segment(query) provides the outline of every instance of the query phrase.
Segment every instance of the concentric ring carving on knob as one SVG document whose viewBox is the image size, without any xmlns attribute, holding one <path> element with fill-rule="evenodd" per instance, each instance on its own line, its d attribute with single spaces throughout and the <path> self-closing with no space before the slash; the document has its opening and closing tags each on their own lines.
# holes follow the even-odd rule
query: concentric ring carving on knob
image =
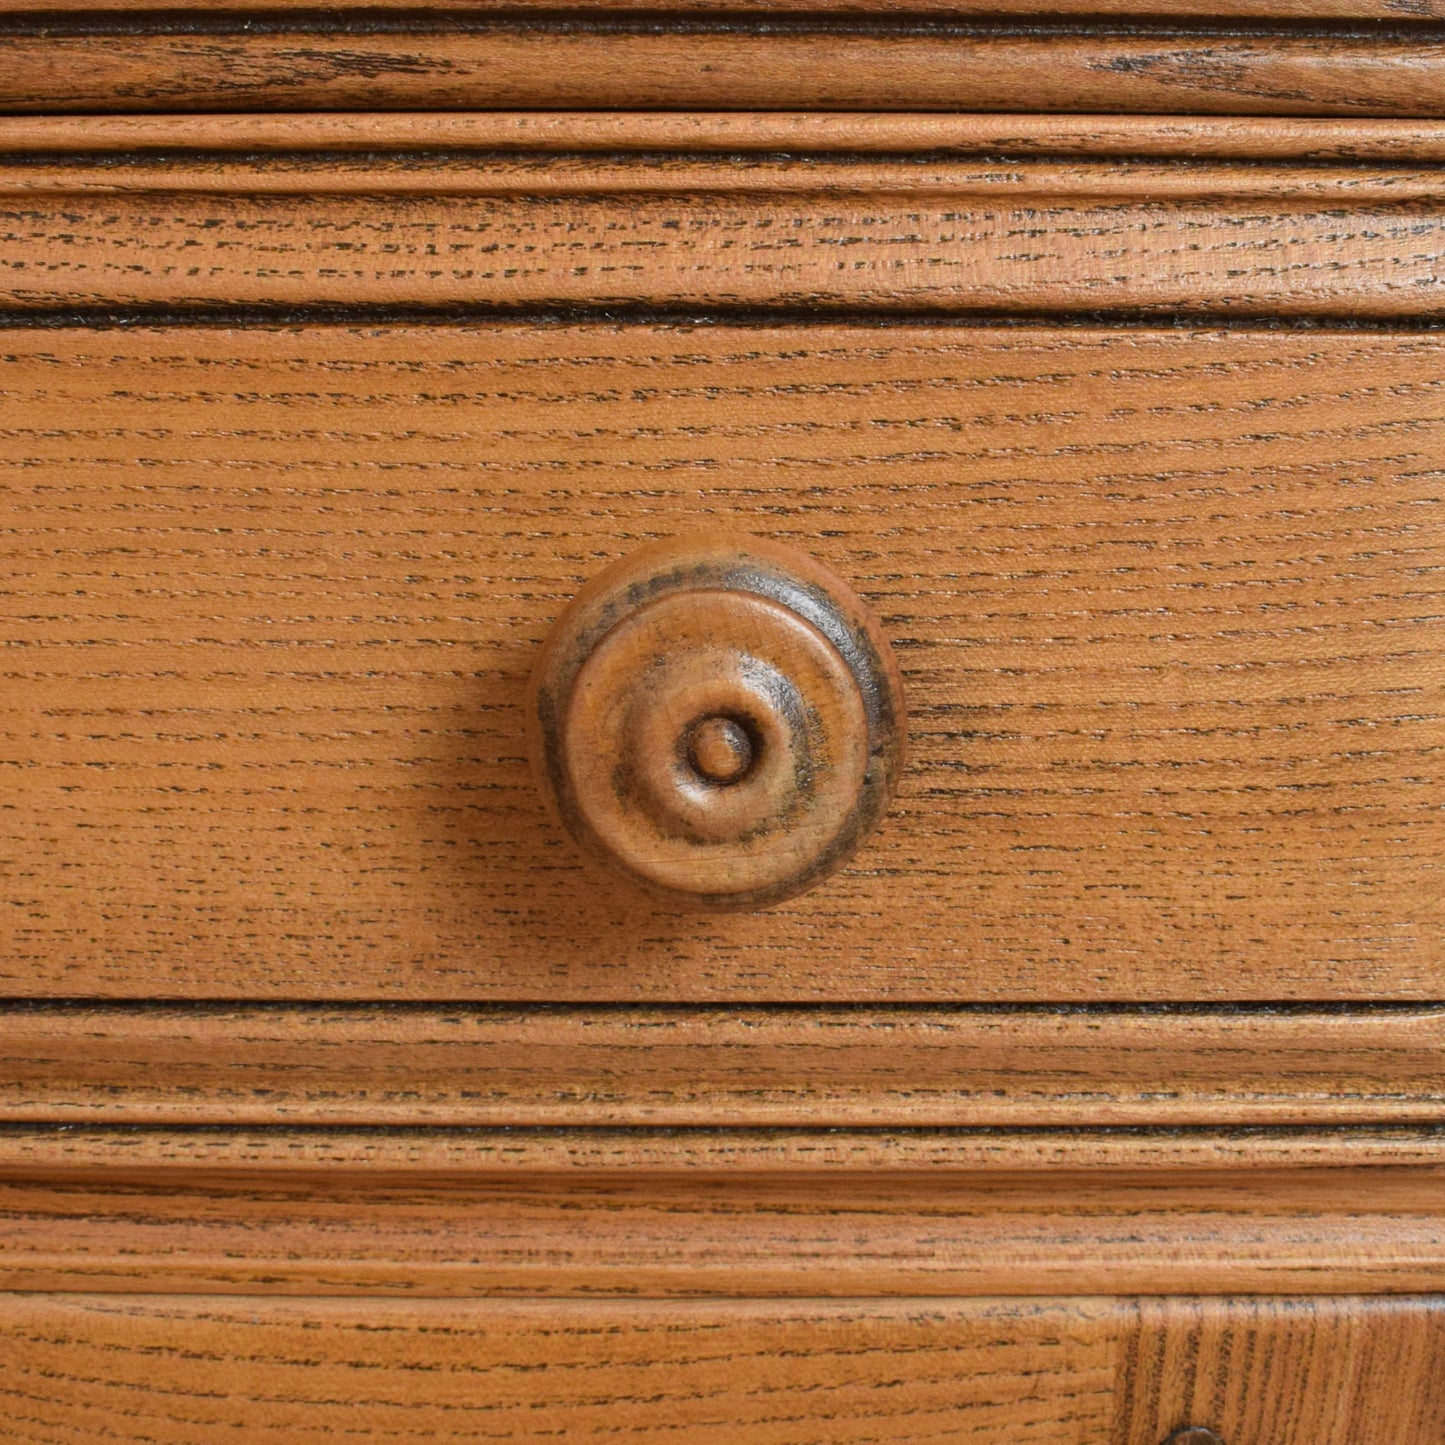
<svg viewBox="0 0 1445 1445">
<path fill-rule="evenodd" d="M 565 826 L 587 854 L 676 902 L 723 908 L 759 907 L 809 888 L 844 862 L 886 809 L 901 766 L 903 727 L 901 683 L 890 649 L 863 601 L 841 580 L 800 552 L 758 538 L 708 534 L 648 545 L 601 572 L 570 604 L 547 638 L 534 675 L 531 711 L 534 761 L 542 787 Z"/>
</svg>

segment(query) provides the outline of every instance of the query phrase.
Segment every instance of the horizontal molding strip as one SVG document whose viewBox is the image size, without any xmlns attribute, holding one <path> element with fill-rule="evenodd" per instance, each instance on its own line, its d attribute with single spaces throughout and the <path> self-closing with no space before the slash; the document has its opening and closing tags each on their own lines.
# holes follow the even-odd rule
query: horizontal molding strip
<svg viewBox="0 0 1445 1445">
<path fill-rule="evenodd" d="M 1445 1129 L 1438 1125 L 1350 1127 L 1139 1128 L 1090 1126 L 1085 1128 L 740 1128 L 721 1125 L 697 1128 L 251 1127 L 180 1128 L 143 1126 L 0 1124 L 0 1179 L 133 1181 L 141 1178 L 243 1180 L 269 1175 L 310 1184 L 319 1179 L 346 1183 L 431 1180 L 466 1185 L 479 1178 L 592 1178 L 633 1176 L 734 1177 L 950 1176 L 954 1188 L 962 1176 L 1051 1176 L 1059 1171 L 1162 1178 L 1178 1174 L 1232 1178 L 1247 1170 L 1259 1175 L 1349 1172 L 1363 1179 L 1401 1172 L 1434 1178 L 1445 1172 Z"/>
<path fill-rule="evenodd" d="M 1119 20 L 1186 19 L 1220 22 L 1252 20 L 1317 24 L 1324 21 L 1384 20 L 1396 25 L 1445 19 L 1443 0 L 962 0 L 765 0 L 572 0 L 563 6 L 556 0 L 505 0 L 502 12 L 564 14 L 584 19 L 622 14 L 666 17 L 696 15 L 757 17 L 777 14 L 840 15 L 886 19 L 914 14 L 951 18 L 974 17 L 1062 16 Z M 77 15 L 114 17 L 118 21 L 167 15 L 234 16 L 319 13 L 318 0 L 194 0 L 184 7 L 134 3 L 130 0 L 2 0 L 0 16 Z M 476 15 L 477 0 L 338 0 L 324 9 L 332 23 L 379 13 Z"/>
<path fill-rule="evenodd" d="M 1445 1286 L 1445 1137 L 1438 1131 L 1056 1135 L 641 1133 L 301 1134 L 296 1132 L 0 1131 L 0 1289 L 363 1295 L 807 1296 L 1410 1292 Z"/>
<path fill-rule="evenodd" d="M 1364 205 L 1445 202 L 1445 175 L 1434 169 L 1221 164 L 1142 161 L 1085 164 L 1036 160 L 958 162 L 930 158 L 858 161 L 817 158 L 745 160 L 739 157 L 685 157 L 645 154 L 608 158 L 490 154 L 482 156 L 266 156 L 237 160 L 225 156 L 48 160 L 42 165 L 0 157 L 0 197 L 23 197 L 33 193 L 188 194 L 243 193 L 247 195 L 480 197 L 731 196 L 869 195 L 967 200 L 1019 195 L 1035 206 L 1099 199 L 1132 203 L 1143 210 L 1171 200 L 1192 203 L 1263 198 L 1286 205 L 1303 203 Z"/>
<path fill-rule="evenodd" d="M 774 1010 L 759 1008 L 568 1008 L 158 1007 L 0 1008 L 0 1122 L 270 1125 L 274 1124 L 895 1126 L 1226 1125 L 1445 1121 L 1445 1009 L 1254 1012 L 925 1008 Z"/>
<path fill-rule="evenodd" d="M 1134 333 L 1154 336 L 1179 330 L 1216 337 L 1236 335 L 1391 336 L 1421 341 L 1445 329 L 1445 317 L 1356 318 L 1345 315 L 1240 317 L 1214 312 L 1172 311 L 1163 322 L 1157 314 L 1126 309 L 1068 312 L 1007 310 L 948 314 L 919 309 L 857 309 L 822 315 L 794 307 L 660 307 L 613 303 L 602 311 L 582 304 L 562 307 L 334 305 L 282 306 L 166 306 L 86 307 L 58 310 L 17 307 L 0 309 L 0 331 L 44 333 L 146 331 L 200 332 L 243 329 L 262 333 L 301 329 L 348 333 L 363 328 L 424 329 L 444 333 L 592 328 L 663 328 L 705 332 L 718 329 L 747 333 L 789 328 L 820 336 L 841 331 L 999 332 Z M 1431 997 L 1429 992 L 1406 995 L 1414 1002 Z M 1357 995 L 1360 1002 L 1375 1002 L 1375 994 Z M 90 997 L 82 992 L 61 997 Z"/>
<path fill-rule="evenodd" d="M 195 26 L 138 28 L 131 18 L 73 27 L 18 24 L 0 28 L 0 112 L 16 114 L 311 110 L 452 110 L 601 109 L 1035 111 L 1324 116 L 1445 117 L 1445 46 L 1435 28 L 1365 31 L 1038 27 L 1013 23 L 900 27 L 769 24 L 757 18 L 713 26 L 634 21 L 535 23 L 525 18 L 348 27 L 307 22 L 299 15 L 294 24 Z"/>
<path fill-rule="evenodd" d="M 1431 318 L 1445 311 L 1445 175 L 1408 169 L 1028 162 L 985 164 L 761 159 L 744 169 L 735 162 L 497 158 L 427 171 L 367 160 L 286 167 L 103 163 L 13 166 L 0 179 L 0 292 L 0 307 L 425 306 L 758 308 L 1008 313 L 1128 311 L 1274 317 Z"/>
<path fill-rule="evenodd" d="M 267 152 L 364 151 L 375 157 L 406 150 L 501 149 L 534 152 L 810 153 L 964 154 L 1289 161 L 1430 163 L 1445 161 L 1445 121 L 1263 117 L 773 112 L 420 112 L 84 116 L 0 116 L 0 156 L 111 152 L 110 163 L 147 168 L 146 150 Z"/>
</svg>

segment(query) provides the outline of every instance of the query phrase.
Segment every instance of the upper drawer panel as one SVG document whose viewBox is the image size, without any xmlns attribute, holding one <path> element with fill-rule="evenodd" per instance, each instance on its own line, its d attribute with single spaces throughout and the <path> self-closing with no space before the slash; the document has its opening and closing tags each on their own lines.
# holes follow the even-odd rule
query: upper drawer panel
<svg viewBox="0 0 1445 1445">
<path fill-rule="evenodd" d="M 512 324 L 410 327 L 55 329 L 39 320 L 4 334 L 3 625 L 0 984 L 8 995 L 574 999 L 1302 999 L 1442 996 L 1445 725 L 1440 579 L 1445 573 L 1445 340 L 1429 333 L 1127 330 L 956 326 Z M 760 914 L 707 918 L 668 913 L 583 872 L 543 812 L 524 760 L 523 689 L 540 637 L 580 581 L 645 539 L 725 523 L 791 542 L 849 578 L 875 605 L 902 661 L 912 714 L 910 767 L 896 808 L 850 869 L 814 893 Z"/>
<path fill-rule="evenodd" d="M 1422 0 L 1402 17 L 1387 0 L 1336 0 L 1324 16 L 1275 0 L 1238 0 L 1205 10 L 1196 0 L 1177 0 L 1144 22 L 1119 2 L 1103 17 L 1026 14 L 933 15 L 928 0 L 918 6 L 839 14 L 643 14 L 592 9 L 566 13 L 298 11 L 249 15 L 232 9 L 59 15 L 0 14 L 0 113 L 532 109 L 605 109 L 1033 111 L 1421 117 L 1445 115 L 1445 41 L 1436 0 Z"/>
</svg>

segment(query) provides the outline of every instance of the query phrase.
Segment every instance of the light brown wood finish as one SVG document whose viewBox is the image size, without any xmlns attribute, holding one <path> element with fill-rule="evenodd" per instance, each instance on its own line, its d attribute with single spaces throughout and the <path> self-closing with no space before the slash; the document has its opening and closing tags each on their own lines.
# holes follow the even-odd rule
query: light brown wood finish
<svg viewBox="0 0 1445 1445">
<path fill-rule="evenodd" d="M 1434 1445 L 1445 1422 L 1445 1372 L 1439 1367 L 1445 1339 L 1445 1299 L 1427 1300 L 1141 1300 L 1120 1306 L 1135 1317 L 1123 1343 L 1114 1439 L 1132 1445 L 1150 1445 L 1170 1429 L 1189 1422 L 1211 1425 L 1226 1445 L 1305 1442 L 1314 1445 Z"/>
<path fill-rule="evenodd" d="M 708 1444 L 901 1441 L 1105 1445 L 1118 1344 L 1129 1314 L 1101 1301 L 940 1303 L 934 1301 L 671 1304 L 382 1302 L 0 1297 L 0 1399 L 13 1445 L 73 1440 L 103 1426 L 107 1439 L 153 1445 L 208 1445 L 231 1433 L 257 1445 L 293 1445 L 360 1435 L 398 1441 L 678 1440 Z M 1071 1420 L 1063 1436 L 1051 1412 L 1060 1407 Z"/>
<path fill-rule="evenodd" d="M 1389 1173 L 1426 1180 L 1445 1164 L 1445 1140 L 1438 1126 L 1340 1128 L 1140 1129 L 823 1129 L 477 1128 L 455 1129 L 123 1128 L 13 1126 L 0 1132 L 0 1175 L 16 1180 L 119 1181 L 170 1187 L 219 1178 L 243 1184 L 249 1179 L 282 1178 L 295 1185 L 411 1181 L 473 1184 L 479 1177 L 550 1178 L 628 1177 L 810 1178 L 823 1191 L 835 1177 L 921 1176 L 936 1171 L 964 1176 L 1096 1173 L 1103 1179 L 1166 1174 L 1221 1178 L 1253 1170 L 1279 1184 L 1283 1178 L 1325 1172 L 1379 1181 Z"/>
<path fill-rule="evenodd" d="M 1445 185 L 1436 169 L 1136 162 L 954 161 L 759 158 L 750 167 L 722 158 L 497 156 L 486 158 L 274 158 L 257 161 L 166 157 L 116 166 L 100 161 L 0 167 L 0 306 L 29 308 L 362 305 L 441 306 L 874 309 L 950 312 L 1143 312 L 1418 320 L 1445 314 Z"/>
<path fill-rule="evenodd" d="M 972 110 L 1424 117 L 1445 115 L 1445 48 L 1436 29 L 1327 33 L 1176 30 L 1022 29 L 1010 25 L 888 29 L 773 25 L 703 27 L 502 21 L 459 26 L 436 20 L 402 29 L 324 25 L 287 30 L 237 21 L 234 29 L 115 28 L 0 30 L 0 109 L 9 113 L 394 109 Z"/>
<path fill-rule="evenodd" d="M 278 999 L 279 1008 L 7 1010 L 18 1115 L 147 1120 L 156 1127 L 0 1129 L 0 1290 L 0 1382 L 9 1438 L 128 1440 L 641 1437 L 1148 1445 L 1193 1420 L 1233 1445 L 1438 1445 L 1445 1250 L 1438 1014 L 1387 1010 L 1247 1019 L 1248 1066 L 1226 1060 L 1227 1016 L 928 1010 L 467 1009 L 452 999 L 889 1000 L 1442 996 L 1440 345 L 1432 335 L 800 326 L 378 325 L 418 308 L 599 306 L 994 311 L 1134 309 L 1416 324 L 1436 315 L 1445 206 L 1434 129 L 1208 128 L 1212 161 L 1155 120 L 1153 161 L 1068 162 L 1125 144 L 1128 129 L 985 119 L 907 124 L 980 157 L 844 153 L 847 134 L 882 151 L 899 122 L 859 115 L 804 156 L 787 118 L 708 122 L 662 156 L 655 122 L 408 117 L 383 154 L 329 155 L 378 123 L 269 119 L 270 154 L 237 151 L 249 122 L 185 121 L 191 153 L 24 154 L 0 164 L 6 304 L 98 320 L 95 309 L 343 305 L 354 326 L 125 330 L 12 326 L 0 355 L 5 668 L 0 676 L 0 993 Z M 520 778 L 520 680 L 561 598 L 603 562 L 689 524 L 780 532 L 867 587 L 924 701 L 924 743 L 897 826 L 816 899 L 708 927 L 581 880 Z M 218 33 L 0 35 L 12 104 L 258 104 L 647 103 L 911 104 L 1445 113 L 1441 32 L 1093 33 L 739 27 L 341 26 Z M 1229 1117 L 1356 1120 L 1356 1129 L 1174 1129 Z M 682 1023 L 682 1048 L 638 1058 L 640 1036 Z M 295 1000 L 381 997 L 412 1006 L 336 1008 Z"/>
<path fill-rule="evenodd" d="M 556 0 L 507 0 L 503 12 L 545 11 L 606 20 L 618 14 L 645 12 L 667 16 L 709 12 L 733 20 L 790 11 L 813 15 L 841 14 L 879 19 L 933 14 L 955 20 L 961 17 L 1074 16 L 1089 18 L 1112 16 L 1147 23 L 1160 17 L 1214 21 L 1257 20 L 1291 22 L 1387 21 L 1399 26 L 1445 19 L 1443 0 L 961 0 L 775 0 L 592 0 L 573 0 L 563 8 Z M 37 14 L 63 16 L 81 12 L 105 26 L 175 22 L 178 13 L 196 17 L 234 18 L 237 12 L 256 18 L 293 11 L 319 12 L 315 0 L 194 0 L 179 13 L 174 5 L 132 0 L 2 0 L 0 15 L 34 19 Z M 485 13 L 475 0 L 341 0 L 324 8 L 331 20 L 373 22 L 378 9 L 414 22 L 429 13 L 453 12 L 474 19 Z"/>
<path fill-rule="evenodd" d="M 1150 217 L 1158 203 L 1193 203 L 1196 225 L 1317 225 L 1320 206 L 1417 208 L 1429 216 L 1445 192 L 1440 168 L 1386 163 L 1323 167 L 1313 160 L 1298 164 L 1116 160 L 1112 162 L 983 157 L 942 160 L 767 155 L 748 162 L 714 153 L 563 154 L 541 151 L 451 151 L 435 154 L 274 153 L 251 156 L 112 154 L 0 162 L 0 195 L 19 199 L 127 196 L 151 205 L 216 204 L 217 194 L 267 203 L 271 197 L 303 197 L 313 205 L 315 230 L 326 228 L 332 198 L 381 198 L 396 211 L 396 196 L 446 203 L 457 197 L 496 197 L 519 209 L 519 221 L 529 222 L 525 201 L 564 198 L 583 219 L 588 201 L 625 194 L 633 203 L 725 200 L 757 208 L 756 227 L 780 224 L 767 208 L 800 208 L 808 205 L 927 204 L 943 196 L 956 203 L 1068 207 L 1099 199 Z M 673 267 L 695 254 L 696 246 L 678 242 Z M 948 310 L 952 292 L 942 286 L 933 308 Z M 403 210 L 393 218 L 413 228 L 419 219 Z M 987 255 L 968 259 L 986 267 L 998 259 Z M 420 282 L 402 270 L 393 280 Z M 625 256 L 626 240 L 608 247 Z M 912 235 L 913 263 L 921 238 Z M 254 241 L 242 254 L 260 255 Z M 825 244 L 859 244 L 860 237 Z M 218 250 L 236 250 L 229 237 Z M 1287 309 L 1291 292 L 1277 298 Z M 1268 298 L 1252 297 L 1257 310 Z"/>
<path fill-rule="evenodd" d="M 0 1120 L 68 1123 L 493 1125 L 1106 1126 L 1445 1122 L 1445 1013 L 1438 1009 L 1223 1013 L 1126 1011 L 906 1009 L 858 1010 L 495 1008 L 149 1008 L 0 1009 Z"/>
<path fill-rule="evenodd" d="M 797 1133 L 597 1131 L 232 1131 L 8 1131 L 0 1137 L 0 1289 L 438 1296 L 863 1296 L 1091 1293 L 1392 1293 L 1435 1290 L 1445 1268 L 1445 1142 L 1440 1131 L 1109 1133 Z"/>
<path fill-rule="evenodd" d="M 398 153 L 408 153 L 412 166 L 420 168 L 422 150 L 452 149 L 563 153 L 648 151 L 656 156 L 724 151 L 808 154 L 937 152 L 1060 156 L 1165 157 L 1191 161 L 1221 159 L 1437 162 L 1445 159 L 1445 121 L 1413 120 L 1231 117 L 789 112 L 533 112 L 353 113 L 0 117 L 1 183 L 18 189 L 23 179 L 12 164 L 18 152 L 35 164 L 41 153 L 112 152 L 149 185 L 168 185 L 178 172 L 199 173 L 206 162 L 183 163 L 146 153 L 157 150 L 333 152 L 328 161 L 339 175 L 335 151 L 366 151 L 375 165 Z M 93 165 L 69 173 L 89 188 L 113 182 Z M 246 171 L 260 185 L 277 168 L 275 155 Z M 380 169 L 379 184 L 397 185 L 395 170 Z M 224 175 L 209 155 L 210 176 Z"/>
<path fill-rule="evenodd" d="M 396 1440 L 614 1440 L 622 1429 L 629 1439 L 779 1445 L 887 1441 L 987 1445 L 1157 1445 L 1170 1426 L 1189 1419 L 1215 1419 L 1231 1445 L 1277 1440 L 1322 1445 L 1435 1445 L 1443 1407 L 1438 1359 L 1445 1340 L 1445 1311 L 1439 1298 L 1304 1300 L 918 1300 L 792 1303 L 328 1301 L 41 1295 L 0 1297 L 0 1400 L 14 1445 L 55 1445 L 96 1434 L 133 1445 L 205 1445 L 237 1433 L 256 1445 L 304 1445 L 356 1434 Z"/>
<path fill-rule="evenodd" d="M 3 990 L 11 996 L 652 1000 L 1438 999 L 1442 995 L 1441 512 L 1441 339 L 1414 335 L 955 328 L 521 326 L 9 331 L 0 374 L 8 421 L 6 663 Z M 524 759 L 523 694 L 539 641 L 581 580 L 646 539 L 726 524 L 804 548 L 859 587 L 899 652 L 910 700 L 912 765 L 867 857 L 803 900 L 705 925 L 591 884 L 544 813 Z"/>
</svg>

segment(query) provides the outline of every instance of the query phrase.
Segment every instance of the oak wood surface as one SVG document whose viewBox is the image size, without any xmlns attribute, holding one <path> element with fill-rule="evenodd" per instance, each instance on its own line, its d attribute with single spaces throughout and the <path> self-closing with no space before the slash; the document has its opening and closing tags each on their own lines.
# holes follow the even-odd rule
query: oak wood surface
<svg viewBox="0 0 1445 1445">
<path fill-rule="evenodd" d="M 907 1009 L 726 1009 L 165 1007 L 34 1007 L 0 1009 L 0 1120 L 72 1123 L 386 1125 L 1117 1126 L 1445 1122 L 1445 1013 L 1438 1009 L 1238 1012 Z"/>
<path fill-rule="evenodd" d="M 1122 1347 L 1115 1439 L 1147 1445 L 1186 1422 L 1209 1425 L 1227 1445 L 1264 1445 L 1268 1442 L 1306 1442 L 1310 1445 L 1428 1445 L 1439 1438 L 1445 1417 L 1445 1372 L 1439 1367 L 1445 1338 L 1445 1298 L 1426 1300 L 1140 1300 L 1120 1306 L 1133 1316 Z"/>
<path fill-rule="evenodd" d="M 0 935 L 0 988 L 12 994 L 457 998 L 1440 997 L 1439 449 L 1433 337 L 529 326 L 386 328 L 7 332 L 0 546 L 10 546 L 8 699 L 0 694 L 0 869 L 16 884 Z M 1050 1135 L 241 1131 L 245 1122 L 868 1124 L 1437 1119 L 1441 1104 L 1437 1013 L 1210 1018 L 890 1014 L 452 1013 L 460 1050 L 425 1012 L 234 1012 L 29 1010 L 0 1045 L 0 1114 L 228 1124 L 220 1133 L 8 1131 L 0 1140 L 0 1288 L 131 1294 L 0 1297 L 8 1439 L 296 1440 L 381 1431 L 390 1438 L 672 1437 L 1146 1444 L 1192 1420 L 1242 1441 L 1434 1445 L 1445 1408 L 1438 1299 L 1328 1298 L 1339 1291 L 1437 1291 L 1445 1274 L 1445 1163 L 1438 1131 Z M 135 157 L 0 168 L 11 304 L 30 306 L 470 302 L 1214 308 L 1252 314 L 1434 315 L 1441 185 L 1428 169 L 1036 164 L 999 173 L 896 163 L 439 157 Z M 830 557 L 886 611 L 924 702 L 923 750 L 898 828 L 823 901 L 710 931 L 580 881 L 519 779 L 518 686 L 527 649 L 577 578 L 638 540 L 739 513 Z M 1274 37 L 1052 37 L 1046 74 L 1028 37 L 690 35 L 534 35 L 521 28 L 445 36 L 295 36 L 0 37 L 10 105 L 129 105 L 577 103 L 955 104 L 1214 108 L 1442 113 L 1441 51 L 1434 38 Z M 1213 131 L 1218 156 L 1439 158 L 1429 131 Z M 912 125 L 909 143 L 1060 149 L 1038 123 Z M 507 144 L 537 122 L 410 120 L 408 143 Z M 802 266 L 754 241 L 738 266 L 733 234 L 791 225 L 807 236 Z M 1254 1291 L 1252 1300 L 1050 1299 L 1047 1295 Z M 1122 146 L 1128 127 L 1067 130 L 1061 153 Z M 862 118 L 827 143 L 894 144 L 897 122 Z M 795 1304 L 641 1301 L 643 1295 L 815 1295 Z M 270 121 L 278 144 L 366 132 Z M 186 144 L 245 141 L 245 126 L 201 119 Z M 613 125 L 624 149 L 661 135 L 644 117 Z M 682 1023 L 689 1039 L 666 1054 L 638 1039 Z M 793 122 L 737 128 L 759 150 Z M 463 1298 L 583 1293 L 626 1302 Z M 837 279 L 840 209 L 853 275 Z M 1006 409 L 955 399 L 1007 388 Z M 1156 156 L 1191 144 L 1159 125 Z"/>
<path fill-rule="evenodd" d="M 913 153 L 1010 155 L 1164 157 L 1186 160 L 1230 159 L 1437 162 L 1445 159 L 1445 121 L 1260 117 L 786 112 L 493 112 L 424 112 L 89 116 L 0 116 L 0 155 L 11 168 L 8 184 L 19 185 L 13 169 L 17 155 L 37 165 L 49 154 L 107 152 L 112 171 L 120 163 L 135 168 L 148 185 L 161 185 L 180 168 L 173 156 L 160 162 L 154 151 L 331 152 L 366 151 L 374 162 L 405 152 L 416 166 L 421 152 L 441 149 L 534 152 L 767 153 Z M 95 166 L 71 173 L 95 186 L 104 182 Z M 262 185 L 271 168 L 254 164 L 246 174 Z M 397 185 L 395 171 L 382 169 L 379 184 Z"/>
<path fill-rule="evenodd" d="M 236 1186 L 259 1178 L 283 1178 L 296 1185 L 391 1181 L 470 1184 L 482 1175 L 543 1180 L 565 1177 L 810 1177 L 819 1189 L 838 1176 L 1004 1175 L 1095 1174 L 1104 1180 L 1143 1175 L 1214 1176 L 1216 1181 L 1251 1171 L 1275 1181 L 1320 1171 L 1376 1182 L 1389 1175 L 1427 1179 L 1442 1166 L 1442 1133 L 1438 1125 L 1304 1128 L 873 1129 L 660 1128 L 276 1128 L 150 1128 L 11 1125 L 0 1133 L 0 1175 L 10 1179 L 165 1185 L 222 1179 Z"/>
<path fill-rule="evenodd" d="M 1445 1144 L 1439 1130 L 1164 1134 L 902 1132 L 751 1134 L 744 1131 L 303 1131 L 11 1130 L 0 1136 L 0 1289 L 387 1296 L 854 1296 L 1094 1293 L 1393 1293 L 1437 1290 L 1445 1271 Z"/>
<path fill-rule="evenodd" d="M 1434 336 L 1300 332 L 494 324 L 490 326 L 8 331 L 0 376 L 6 406 L 4 792 L 3 990 L 11 996 L 641 1000 L 1438 999 L 1441 995 L 1441 469 L 1440 340 Z M 804 548 L 861 590 L 900 654 L 911 717 L 911 763 L 890 818 L 852 866 L 814 894 L 760 914 L 701 924 L 590 881 L 544 814 L 525 762 L 522 698 L 539 639 L 583 578 L 643 540 L 725 523 Z"/>
<path fill-rule="evenodd" d="M 298 157 L 113 156 L 0 166 L 0 306 L 54 310 L 95 307 L 418 306 L 757 308 L 995 313 L 1160 312 L 1260 317 L 1425 320 L 1445 312 L 1445 187 L 1437 168 L 1110 161 L 868 159 L 680 156 Z"/>
<path fill-rule="evenodd" d="M 672 16 L 711 12 L 739 24 L 775 12 L 799 11 L 807 15 L 849 14 L 886 21 L 894 17 L 931 14 L 948 17 L 1081 16 L 1082 22 L 1108 15 L 1146 24 L 1164 18 L 1216 21 L 1262 20 L 1288 23 L 1365 21 L 1392 22 L 1396 27 L 1445 19 L 1445 5 L 1439 0 L 572 0 L 564 6 L 557 0 L 507 0 L 491 13 L 542 11 L 603 20 L 633 12 L 655 12 L 663 23 Z M 316 0 L 193 0 L 183 9 L 153 0 L 2 0 L 0 16 L 16 17 L 20 23 L 37 23 L 37 17 L 74 17 L 77 12 L 103 26 L 179 24 L 183 17 L 198 27 L 211 17 L 223 23 L 239 12 L 253 22 L 293 10 L 318 15 Z M 376 11 L 388 12 L 405 26 L 426 15 L 457 11 L 459 17 L 486 17 L 489 8 L 475 0 L 338 0 L 324 9 L 333 27 L 377 22 Z"/>
<path fill-rule="evenodd" d="M 7 1360 L 0 1392 L 14 1442 L 65 1442 L 102 1427 L 108 1440 L 207 1444 L 231 1435 L 265 1445 L 359 1437 L 399 1441 L 602 1439 L 788 1442 L 947 1441 L 1103 1444 L 1110 1419 L 1114 1358 L 1128 1316 L 1100 1301 L 942 1303 L 937 1301 L 666 1304 L 535 1303 L 258 1301 L 0 1297 L 0 1351 Z M 1066 1436 L 1057 1435 L 1057 1411 L 1069 1418 Z"/>
<path fill-rule="evenodd" d="M 599 197 L 626 195 L 635 203 L 739 198 L 760 210 L 756 225 L 776 224 L 763 208 L 845 202 L 925 204 L 932 198 L 1062 206 L 1098 199 L 1150 216 L 1156 203 L 1186 202 L 1197 208 L 1196 226 L 1254 223 L 1262 200 L 1270 201 L 1272 224 L 1310 225 L 1319 206 L 1417 208 L 1427 215 L 1445 192 L 1440 167 L 1383 163 L 1322 166 L 1313 160 L 1288 164 L 1161 160 L 1072 161 L 1036 157 L 952 159 L 764 155 L 749 161 L 712 152 L 596 156 L 464 149 L 435 153 L 281 153 L 238 156 L 111 153 L 0 161 L 0 196 L 27 199 L 129 196 L 156 205 L 180 195 L 203 205 L 224 198 L 304 197 L 314 207 L 316 228 L 326 227 L 330 198 L 373 198 L 418 197 L 444 203 L 456 197 L 499 197 L 516 207 L 530 199 L 564 197 L 575 207 Z M 947 308 L 947 289 L 930 305 Z M 175 304 L 184 304 L 191 292 L 178 289 Z"/>
<path fill-rule="evenodd" d="M 1435 1445 L 1443 1407 L 1438 1359 L 1445 1340 L 1445 1309 L 1438 1297 L 1186 1301 L 1078 1298 L 826 1302 L 376 1301 L 13 1295 L 0 1298 L 1 1395 L 9 1439 L 20 1445 L 57 1445 L 95 1436 L 136 1445 L 205 1445 L 234 1435 L 261 1445 L 297 1445 L 353 1436 L 394 1440 L 638 1439 L 790 1445 L 881 1440 L 978 1445 L 1156 1445 L 1172 1424 L 1215 1421 L 1231 1445 L 1308 1441 L 1310 1445 Z"/>
<path fill-rule="evenodd" d="M 513 109 L 964 110 L 1425 117 L 1445 115 L 1445 46 L 1437 28 L 1331 32 L 1047 27 L 941 25 L 898 28 L 768 24 L 685 27 L 498 19 L 472 24 L 435 20 L 379 29 L 331 24 L 281 28 L 238 20 L 229 28 L 191 28 L 163 18 L 156 26 L 0 27 L 0 110 L 8 113 L 187 111 Z"/>
</svg>

